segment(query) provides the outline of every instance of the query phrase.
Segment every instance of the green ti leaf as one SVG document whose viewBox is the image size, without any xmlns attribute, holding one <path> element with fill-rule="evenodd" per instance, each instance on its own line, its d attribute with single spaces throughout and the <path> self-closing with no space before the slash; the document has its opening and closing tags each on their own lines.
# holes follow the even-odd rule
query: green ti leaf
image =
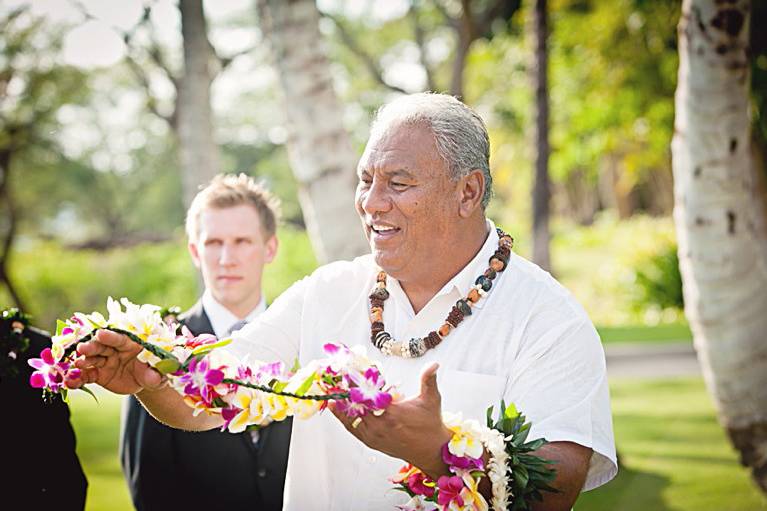
<svg viewBox="0 0 767 511">
<path fill-rule="evenodd" d="M 90 395 L 97 403 L 99 402 L 97 397 L 93 391 L 85 385 L 80 388 L 80 389 Z"/>
<path fill-rule="evenodd" d="M 175 372 L 182 366 L 176 359 L 165 359 L 158 362 L 154 367 L 157 371 L 164 375 Z"/>
</svg>

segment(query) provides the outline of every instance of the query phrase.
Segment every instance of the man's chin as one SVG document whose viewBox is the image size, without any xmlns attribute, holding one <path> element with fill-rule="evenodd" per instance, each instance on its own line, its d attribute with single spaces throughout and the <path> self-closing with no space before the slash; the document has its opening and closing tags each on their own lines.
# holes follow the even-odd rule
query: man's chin
<svg viewBox="0 0 767 511">
<path fill-rule="evenodd" d="M 381 251 L 373 250 L 373 257 L 376 264 L 385 272 L 389 275 L 397 278 L 396 275 L 403 265 L 401 261 L 396 258 L 392 254 Z"/>
</svg>

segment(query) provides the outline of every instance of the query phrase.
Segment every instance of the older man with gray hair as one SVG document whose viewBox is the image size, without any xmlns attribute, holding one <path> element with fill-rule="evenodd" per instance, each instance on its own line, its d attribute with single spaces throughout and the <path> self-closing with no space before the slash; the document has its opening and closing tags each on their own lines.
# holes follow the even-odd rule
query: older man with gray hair
<svg viewBox="0 0 767 511">
<path fill-rule="evenodd" d="M 389 381 L 398 383 L 406 398 L 394 402 L 383 415 L 352 421 L 342 414 L 323 414 L 294 424 L 285 495 L 285 510 L 335 509 L 395 509 L 408 499 L 404 493 L 392 491 L 388 479 L 405 460 L 435 479 L 448 471 L 440 449 L 453 435 L 441 418 L 441 409 L 483 421 L 485 409 L 503 399 L 516 404 L 534 424 L 531 435 L 551 441 L 538 454 L 556 462 L 558 494 L 547 494 L 535 509 L 570 509 L 580 492 L 606 483 L 617 471 L 604 357 L 596 330 L 581 307 L 549 274 L 509 250 L 509 238 L 484 215 L 491 192 L 488 134 L 480 116 L 453 97 L 436 94 L 415 94 L 396 99 L 380 110 L 359 163 L 356 205 L 372 254 L 323 266 L 285 292 L 269 310 L 243 330 L 230 350 L 237 356 L 291 363 L 296 357 L 303 363 L 323 356 L 323 343 L 333 340 L 366 347 Z M 174 391 L 161 385 L 160 375 L 133 358 L 141 349 L 121 335 L 101 331 L 94 341 L 81 345 L 83 382 L 97 382 L 116 392 L 135 393 L 145 406 L 168 424 L 187 429 L 203 429 L 221 426 L 217 418 L 201 415 L 194 417 Z"/>
</svg>

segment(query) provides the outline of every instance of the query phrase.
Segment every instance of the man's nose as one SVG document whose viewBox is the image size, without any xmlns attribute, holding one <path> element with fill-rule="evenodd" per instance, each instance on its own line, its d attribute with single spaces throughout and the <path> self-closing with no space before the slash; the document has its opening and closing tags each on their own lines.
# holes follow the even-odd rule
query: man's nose
<svg viewBox="0 0 767 511">
<path fill-rule="evenodd" d="M 361 198 L 361 207 L 365 213 L 372 216 L 376 213 L 388 211 L 391 206 L 390 199 L 387 193 L 385 183 L 375 179 L 371 184 L 368 189 L 363 192 Z"/>
<path fill-rule="evenodd" d="M 219 264 L 223 266 L 230 266 L 236 263 L 236 257 L 233 244 L 225 243 L 221 246 L 221 251 L 219 255 Z"/>
</svg>

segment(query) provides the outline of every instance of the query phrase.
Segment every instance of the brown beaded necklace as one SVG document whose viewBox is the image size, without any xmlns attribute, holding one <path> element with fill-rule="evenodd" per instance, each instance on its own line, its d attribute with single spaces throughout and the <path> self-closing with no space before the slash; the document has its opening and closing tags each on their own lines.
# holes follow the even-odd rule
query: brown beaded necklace
<svg viewBox="0 0 767 511">
<path fill-rule="evenodd" d="M 385 330 L 383 319 L 384 302 L 388 299 L 389 293 L 386 288 L 387 275 L 383 270 L 378 273 L 375 286 L 369 297 L 370 304 L 371 338 L 373 345 L 386 355 L 396 355 L 406 358 L 414 358 L 422 356 L 427 351 L 435 347 L 455 328 L 468 316 L 472 314 L 471 307 L 491 290 L 493 282 L 497 275 L 507 267 L 513 242 L 513 238 L 498 228 L 499 244 L 498 248 L 489 260 L 489 266 L 482 275 L 477 278 L 474 285 L 465 298 L 458 300 L 452 308 L 445 321 L 438 330 L 429 332 L 424 338 L 412 338 L 407 342 L 397 341 Z"/>
</svg>

